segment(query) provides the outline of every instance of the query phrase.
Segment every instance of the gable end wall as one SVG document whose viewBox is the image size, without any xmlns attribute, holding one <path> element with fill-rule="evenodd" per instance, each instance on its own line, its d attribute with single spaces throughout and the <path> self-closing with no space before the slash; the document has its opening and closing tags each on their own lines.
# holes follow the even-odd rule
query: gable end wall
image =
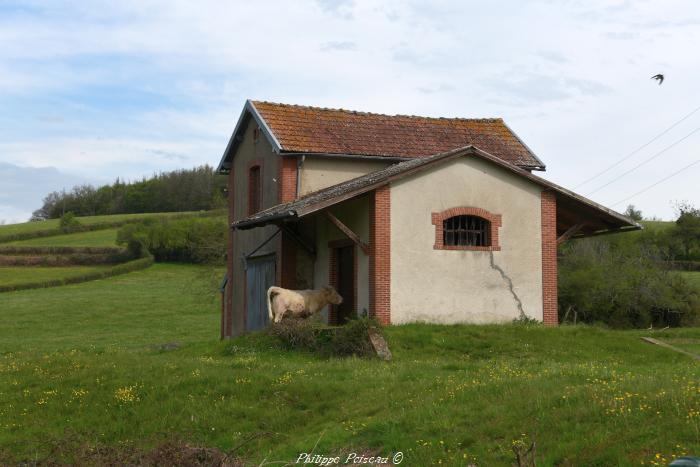
<svg viewBox="0 0 700 467">
<path fill-rule="evenodd" d="M 398 324 L 419 321 L 442 323 L 482 323 L 509 322 L 523 313 L 538 320 L 543 320 L 541 197 L 541 188 L 490 163 L 473 158 L 461 158 L 391 184 L 391 323 Z M 436 230 L 431 214 L 462 207 L 478 208 L 500 217 L 499 240 L 500 251 L 436 250 Z"/>
<path fill-rule="evenodd" d="M 255 120 L 249 119 L 243 138 L 233 158 L 229 182 L 229 220 L 237 220 L 246 217 L 248 208 L 248 167 L 257 162 L 261 162 L 262 194 L 262 210 L 279 203 L 280 156 L 274 153 L 267 139 L 261 136 L 254 142 L 253 132 L 256 125 Z M 245 331 L 245 270 L 242 258 L 253 250 L 277 230 L 274 225 L 247 230 L 231 230 L 230 235 L 227 263 L 229 277 L 224 314 L 222 321 L 222 338 L 238 335 Z M 259 250 L 256 255 L 276 254 L 280 258 L 281 241 L 272 241 Z"/>
</svg>

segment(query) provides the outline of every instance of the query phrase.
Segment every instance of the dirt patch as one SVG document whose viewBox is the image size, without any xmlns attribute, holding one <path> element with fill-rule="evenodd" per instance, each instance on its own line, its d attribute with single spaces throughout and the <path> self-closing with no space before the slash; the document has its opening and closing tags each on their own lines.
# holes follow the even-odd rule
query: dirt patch
<svg viewBox="0 0 700 467">
<path fill-rule="evenodd" d="M 202 466 L 223 467 L 242 467 L 246 464 L 240 459 L 235 458 L 215 448 L 198 446 L 179 441 L 168 441 L 161 443 L 150 449 L 145 450 L 126 445 L 116 447 L 103 445 L 93 446 L 86 444 L 79 444 L 60 442 L 51 443 L 48 447 L 48 451 L 37 457 L 30 460 L 16 460 L 17 465 L 52 467 L 79 465 L 102 466 L 149 466 L 198 467 Z"/>
</svg>

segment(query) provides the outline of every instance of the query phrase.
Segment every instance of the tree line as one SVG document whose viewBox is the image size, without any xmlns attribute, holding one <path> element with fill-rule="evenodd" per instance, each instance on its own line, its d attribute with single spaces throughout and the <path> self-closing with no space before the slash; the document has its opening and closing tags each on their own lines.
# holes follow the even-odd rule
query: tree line
<svg viewBox="0 0 700 467">
<path fill-rule="evenodd" d="M 151 177 L 132 182 L 123 182 L 118 177 L 113 184 L 96 187 L 88 184 L 75 186 L 69 191 L 53 191 L 44 198 L 42 207 L 32 213 L 32 221 L 59 218 L 69 211 L 76 216 L 85 216 L 138 213 L 210 210 L 226 206 L 225 195 L 226 177 L 217 174 L 211 166 L 205 165 L 189 169 L 183 169 L 155 174 Z"/>
</svg>

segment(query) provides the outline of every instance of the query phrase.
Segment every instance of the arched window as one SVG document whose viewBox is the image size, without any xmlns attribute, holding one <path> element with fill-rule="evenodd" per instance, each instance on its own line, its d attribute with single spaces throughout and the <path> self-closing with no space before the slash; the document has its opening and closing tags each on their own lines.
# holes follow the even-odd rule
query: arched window
<svg viewBox="0 0 700 467">
<path fill-rule="evenodd" d="M 443 222 L 443 245 L 450 246 L 475 246 L 480 247 L 491 246 L 490 237 L 490 221 L 481 217 L 469 215 L 459 215 L 447 218 Z"/>
<path fill-rule="evenodd" d="M 432 222 L 435 227 L 435 241 L 434 248 L 444 250 L 500 251 L 499 230 L 501 226 L 501 215 L 492 213 L 481 208 L 469 207 L 454 207 L 441 212 L 435 212 L 431 214 Z"/>
</svg>

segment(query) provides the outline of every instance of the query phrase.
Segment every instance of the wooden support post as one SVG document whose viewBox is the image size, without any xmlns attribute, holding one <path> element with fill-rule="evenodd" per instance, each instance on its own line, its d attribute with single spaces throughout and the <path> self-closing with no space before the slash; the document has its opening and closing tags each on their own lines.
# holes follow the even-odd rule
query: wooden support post
<svg viewBox="0 0 700 467">
<path fill-rule="evenodd" d="M 329 211 L 325 211 L 325 214 L 328 219 L 343 233 L 359 247 L 361 248 L 365 255 L 369 255 L 369 247 L 366 243 L 362 242 L 358 235 L 356 234 Z"/>
<path fill-rule="evenodd" d="M 557 245 L 559 245 L 566 241 L 578 232 L 585 224 L 583 223 L 579 223 L 574 225 L 565 231 L 561 236 L 557 238 Z"/>
</svg>

